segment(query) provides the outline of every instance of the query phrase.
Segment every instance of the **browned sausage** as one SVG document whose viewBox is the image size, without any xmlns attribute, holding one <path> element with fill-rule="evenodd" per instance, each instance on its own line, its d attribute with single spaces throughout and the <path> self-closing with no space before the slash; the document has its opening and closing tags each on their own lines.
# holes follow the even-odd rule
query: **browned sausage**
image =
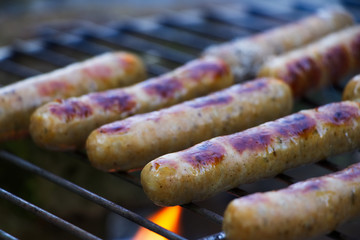
<svg viewBox="0 0 360 240">
<path fill-rule="evenodd" d="M 233 200 L 228 206 L 225 212 L 223 224 L 223 228 L 226 235 L 226 239 L 239 239 L 256 240 L 260 239 L 275 240 L 307 239 L 311 237 L 329 232 L 342 223 L 355 216 L 360 214 L 360 163 L 357 163 L 342 171 L 324 176 L 297 183 L 287 188 L 281 190 L 254 194 Z"/>
<path fill-rule="evenodd" d="M 357 75 L 350 80 L 346 86 L 343 92 L 343 100 L 351 100 L 355 101 L 356 100 L 358 101 L 360 98 L 360 74 L 358 75 Z M 359 53 L 360 55 L 360 52 Z M 359 58 L 360 60 L 360 57 Z"/>
<path fill-rule="evenodd" d="M 256 35 L 235 40 L 231 42 L 220 45 L 213 46 L 206 50 L 204 54 L 218 57 L 226 61 L 230 66 L 235 75 L 237 81 L 240 81 L 255 77 L 259 69 L 266 59 L 273 55 L 277 55 L 304 45 L 320 38 L 332 32 L 334 32 L 353 24 L 353 20 L 350 14 L 342 9 L 332 8 L 330 9 L 321 10 L 316 14 L 303 19 L 297 22 L 276 28 L 270 30 Z"/>
<path fill-rule="evenodd" d="M 360 72 L 360 25 L 351 27 L 335 33 L 331 34 L 324 38 L 307 46 L 268 60 L 262 67 L 259 72 L 258 76 L 276 77 L 282 79 L 291 86 L 295 96 L 300 96 L 309 89 L 314 89 L 328 85 L 341 80 L 349 74 L 356 72 Z"/>
<path fill-rule="evenodd" d="M 109 171 L 128 170 L 134 168 L 142 167 L 151 160 L 167 153 L 184 149 L 202 141 L 217 136 L 236 132 L 285 115 L 290 113 L 292 106 L 292 94 L 288 85 L 277 79 L 260 79 L 243 84 L 239 84 L 227 89 L 162 110 L 135 116 L 103 126 L 92 132 L 87 141 L 87 154 L 92 165 L 102 170 Z"/>
<path fill-rule="evenodd" d="M 329 156 L 356 149 L 360 146 L 360 103 L 354 102 L 341 102 L 330 104 L 310 110 L 304 110 L 288 116 L 235 134 L 214 138 L 182 151 L 165 155 L 152 161 L 145 166 L 141 174 L 141 182 L 148 197 L 157 205 L 177 205 L 197 200 L 201 200 L 244 183 L 252 182 L 261 178 L 275 175 L 289 168 L 317 161 Z"/>
<path fill-rule="evenodd" d="M 147 112 L 155 110 L 175 104 L 229 86 L 233 83 L 233 78 L 229 68 L 222 60 L 211 58 L 206 58 L 193 61 L 169 73 L 163 75 L 126 88 L 122 88 L 98 93 L 94 93 L 77 98 L 73 98 L 51 102 L 36 110 L 31 119 L 30 130 L 33 140 L 39 145 L 51 149 L 66 150 L 84 147 L 87 138 L 91 131 L 104 124 L 128 117 L 135 114 Z"/>
<path fill-rule="evenodd" d="M 0 141 L 18 138 L 27 135 L 28 131 L 31 113 L 38 107 L 45 103 L 58 98 L 65 98 L 73 96 L 78 96 L 86 93 L 124 86 L 143 80 L 145 77 L 145 70 L 142 61 L 134 55 L 123 52 L 107 53 L 80 63 L 73 64 L 62 69 L 30 78 L 14 84 L 4 87 L 0 89 Z"/>
</svg>

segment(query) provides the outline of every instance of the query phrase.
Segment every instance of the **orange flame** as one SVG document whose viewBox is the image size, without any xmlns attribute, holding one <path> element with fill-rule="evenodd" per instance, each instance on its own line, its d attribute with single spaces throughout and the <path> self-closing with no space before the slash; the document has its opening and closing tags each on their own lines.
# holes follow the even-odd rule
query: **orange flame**
<svg viewBox="0 0 360 240">
<path fill-rule="evenodd" d="M 181 211 L 182 211 L 180 206 L 177 206 L 173 207 L 166 207 L 153 214 L 153 215 L 149 217 L 149 220 L 161 226 L 166 229 L 178 234 L 179 234 L 180 230 L 180 224 L 179 226 Z M 167 239 L 145 228 L 141 227 L 139 231 L 138 231 L 133 239 L 134 240 L 163 240 Z"/>
</svg>

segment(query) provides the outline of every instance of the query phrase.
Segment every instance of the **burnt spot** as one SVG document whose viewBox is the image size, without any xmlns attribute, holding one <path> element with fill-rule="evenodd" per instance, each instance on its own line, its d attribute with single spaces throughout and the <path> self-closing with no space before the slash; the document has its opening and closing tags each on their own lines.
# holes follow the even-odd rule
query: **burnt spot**
<svg viewBox="0 0 360 240">
<path fill-rule="evenodd" d="M 329 84 L 332 83 L 340 81 L 343 76 L 347 73 L 350 65 L 350 60 L 349 60 L 347 52 L 344 46 L 339 45 L 329 49 L 325 52 L 322 59 L 325 69 L 328 69 L 329 73 L 329 80 L 330 80 Z"/>
<path fill-rule="evenodd" d="M 116 122 L 109 124 L 105 125 L 98 129 L 98 132 L 104 134 L 124 133 L 129 130 L 129 124 L 125 123 L 122 121 L 120 122 Z"/>
<path fill-rule="evenodd" d="M 187 162 L 193 166 L 194 168 L 198 168 L 198 169 L 203 167 L 216 165 L 220 163 L 224 158 L 225 154 L 225 150 L 224 147 L 217 143 L 209 142 L 211 141 L 207 141 L 205 142 L 197 145 L 184 151 L 180 152 L 181 154 L 181 159 Z"/>
<path fill-rule="evenodd" d="M 350 45 L 351 52 L 354 56 L 355 60 L 356 68 L 359 68 L 360 62 L 360 33 L 356 35 Z"/>
<path fill-rule="evenodd" d="M 261 128 L 255 129 L 257 128 L 253 128 L 248 131 L 244 131 L 234 135 L 229 135 L 231 136 L 227 139 L 231 145 L 237 152 L 241 153 L 246 150 L 254 151 L 259 150 L 265 149 L 270 143 L 271 145 L 272 139 L 271 132 L 266 129 Z"/>
<path fill-rule="evenodd" d="M 94 93 L 90 95 L 90 98 L 95 104 L 99 106 L 105 110 L 115 110 L 119 112 L 128 112 L 133 109 L 136 105 L 136 103 L 132 96 L 132 95 L 125 93 L 127 92 L 117 91 L 112 91 L 114 92 L 106 93 Z"/>
<path fill-rule="evenodd" d="M 186 66 L 186 75 L 187 77 L 196 81 L 200 81 L 206 76 L 212 77 L 212 78 L 221 80 L 221 78 L 230 74 L 230 72 L 229 68 L 223 61 L 217 60 L 218 61 L 210 60 L 212 61 L 206 60 L 199 60 L 192 62 Z"/>
<path fill-rule="evenodd" d="M 74 100 L 64 100 L 66 101 L 62 101 L 62 103 L 58 104 L 54 104 L 50 106 L 49 111 L 54 115 L 59 117 L 60 118 L 65 118 L 67 122 L 75 118 L 85 118 L 91 115 L 92 114 L 92 110 L 90 106 L 82 102 Z"/>
<path fill-rule="evenodd" d="M 37 88 L 39 95 L 44 96 L 54 96 L 59 94 L 60 93 L 68 93 L 68 92 L 73 90 L 73 86 L 65 81 L 61 80 L 56 80 L 58 81 L 53 81 L 45 83 L 42 83 L 37 86 Z"/>
<path fill-rule="evenodd" d="M 257 80 L 253 81 L 243 84 L 239 84 L 233 87 L 237 90 L 234 91 L 239 94 L 248 93 L 255 92 L 253 91 L 258 91 L 268 86 L 269 79 L 264 78 Z"/>
<path fill-rule="evenodd" d="M 281 119 L 261 125 L 261 127 L 257 127 L 232 135 L 228 139 L 231 145 L 240 153 L 246 150 L 252 151 L 263 150 L 265 149 L 273 143 L 275 139 L 280 139 L 280 141 L 290 138 L 307 135 L 308 134 L 316 129 L 316 123 L 314 119 L 306 115 L 299 113 L 297 113 Z M 275 151 L 273 148 L 274 153 L 272 154 L 276 155 Z"/>
<path fill-rule="evenodd" d="M 359 118 L 359 109 L 355 106 L 344 103 L 332 103 L 334 104 L 329 104 L 322 107 L 317 108 L 316 111 L 316 118 L 317 118 L 321 121 L 328 124 L 339 125 L 344 124 L 350 121 L 355 118 Z"/>
<path fill-rule="evenodd" d="M 193 108 L 200 108 L 215 105 L 219 105 L 226 104 L 230 103 L 233 99 L 231 96 L 227 96 L 223 94 L 224 95 L 218 95 L 201 98 L 195 101 L 191 101 L 188 105 Z"/>
<path fill-rule="evenodd" d="M 311 88 L 315 88 L 319 86 L 321 75 L 321 69 L 318 65 L 316 61 L 309 57 L 305 57 L 298 59 L 291 62 L 286 65 L 287 70 L 285 74 L 279 77 L 289 84 L 295 96 L 300 96 L 304 94 L 304 93 Z"/>
<path fill-rule="evenodd" d="M 158 95 L 162 97 L 163 98 L 173 98 L 176 92 L 180 92 L 180 91 L 183 87 L 183 86 L 179 79 L 178 79 L 174 77 L 164 77 L 162 78 L 161 78 L 156 81 L 149 81 L 146 83 L 144 82 L 143 88 L 147 94 L 152 95 Z"/>
<path fill-rule="evenodd" d="M 271 128 L 271 131 L 279 137 L 285 139 L 283 138 L 288 138 L 307 135 L 308 134 L 314 131 L 316 127 L 316 121 L 312 118 L 311 117 L 301 113 L 296 113 L 291 115 L 277 120 L 273 122 L 270 122 L 266 125 Z"/>
</svg>

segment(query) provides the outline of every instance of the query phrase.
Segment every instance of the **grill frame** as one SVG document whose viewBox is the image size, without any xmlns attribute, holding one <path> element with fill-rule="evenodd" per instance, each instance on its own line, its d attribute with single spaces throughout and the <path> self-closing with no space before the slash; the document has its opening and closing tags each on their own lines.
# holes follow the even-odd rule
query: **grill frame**
<svg viewBox="0 0 360 240">
<path fill-rule="evenodd" d="M 281 11 L 276 7 L 266 8 L 260 3 L 255 4 L 250 1 L 222 6 L 210 6 L 203 9 L 182 12 L 171 15 L 165 15 L 139 20 L 131 19 L 127 21 L 109 23 L 100 25 L 84 21 L 65 29 L 60 29 L 50 26 L 44 26 L 40 29 L 38 38 L 30 41 L 20 41 L 15 45 L 1 49 L 0 62 L 0 71 L 17 77 L 17 80 L 42 73 L 41 71 L 19 61 L 21 57 L 32 59 L 52 65 L 54 69 L 65 66 L 78 60 L 58 51 L 57 48 L 67 49 L 90 57 L 108 51 L 121 49 L 128 50 L 138 53 L 145 59 L 149 75 L 154 76 L 164 73 L 198 56 L 202 48 L 201 41 L 210 44 L 232 39 L 232 34 L 223 35 L 220 26 L 231 29 L 240 36 L 246 36 L 294 20 L 312 13 L 321 6 L 315 6 L 303 1 L 293 1 L 287 12 Z M 15 155 L 4 149 L 0 149 L 0 159 L 41 177 L 61 187 L 101 206 L 106 209 L 170 239 L 186 239 L 153 223 L 142 216 L 73 183 L 40 167 L 33 164 L 27 160 Z M 98 239 L 96 236 L 32 204 L 5 190 L 0 187 L 0 197 L 5 199 L 33 213 L 51 223 L 74 235 L 84 239 Z M 297 102 L 297 109 L 304 106 L 315 107 L 331 101 L 338 100 L 345 83 L 320 91 L 325 98 L 320 100 L 311 95 L 306 96 Z M 181 206 L 218 224 L 222 223 L 222 216 L 207 208 L 194 203 L 189 203 Z M 141 188 L 139 177 L 132 173 L 111 173 L 115 176 L 134 185 Z M 345 168 L 329 160 L 323 160 L 315 165 L 332 172 Z M 290 175 L 282 173 L 273 178 L 289 185 L 297 181 Z M 360 11 L 360 5 L 356 1 L 346 0 L 341 3 L 350 11 Z M 326 236 L 331 239 L 354 239 L 345 233 L 335 230 Z M 240 188 L 236 188 L 227 192 L 239 198 L 250 193 Z M 226 239 L 223 231 L 205 236 L 200 239 Z M 0 237 L 6 239 L 16 238 L 4 231 L 0 230 Z M 82 152 L 73 153 L 87 162 L 86 156 Z M 272 24 L 264 24 L 268 18 L 273 19 Z M 208 26 L 217 26 L 209 33 Z M 166 33 L 173 32 L 173 39 Z M 1 85 L 10 84 L 5 82 Z"/>
</svg>

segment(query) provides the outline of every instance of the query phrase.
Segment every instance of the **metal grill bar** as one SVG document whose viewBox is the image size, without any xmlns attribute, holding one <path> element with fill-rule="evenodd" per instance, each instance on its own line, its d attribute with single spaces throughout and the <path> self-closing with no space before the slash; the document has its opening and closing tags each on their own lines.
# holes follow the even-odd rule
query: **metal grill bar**
<svg viewBox="0 0 360 240">
<path fill-rule="evenodd" d="M 216 223 L 221 224 L 222 224 L 223 218 L 223 217 L 207 209 L 200 207 L 193 203 L 191 203 L 182 205 L 181 206 L 199 214 L 203 216 L 205 216 Z"/>
<path fill-rule="evenodd" d="M 0 70 L 14 75 L 23 78 L 25 78 L 40 74 L 41 72 L 36 70 L 17 63 L 8 59 L 6 59 L 1 61 L 0 62 Z"/>
<path fill-rule="evenodd" d="M 249 32 L 241 29 L 232 27 L 230 26 L 213 23 L 209 23 L 204 21 L 201 21 L 189 23 L 177 18 L 168 17 L 160 20 L 160 24 L 167 26 L 184 30 L 201 35 L 212 38 L 222 40 L 229 40 L 235 38 L 243 37 L 249 35 Z M 208 30 L 211 29 L 211 31 Z"/>
<path fill-rule="evenodd" d="M 72 224 L 46 211 L 20 198 L 12 194 L 1 188 L 0 189 L 0 197 L 11 202 L 16 205 L 26 210 L 31 212 L 36 215 L 64 230 L 82 239 L 96 240 L 100 240 L 101 239 L 97 237 Z"/>
<path fill-rule="evenodd" d="M 227 11 L 225 12 L 212 9 L 211 8 L 205 16 L 207 19 L 231 25 L 244 29 L 255 32 L 263 31 L 263 30 L 275 27 L 276 25 L 268 22 L 268 21 L 250 16 L 236 16 L 232 15 Z"/>
<path fill-rule="evenodd" d="M 0 239 L 7 240 L 18 240 L 18 239 L 11 235 L 0 229 Z"/>
<path fill-rule="evenodd" d="M 116 50 L 111 48 L 91 42 L 86 40 L 82 37 L 67 33 L 63 33 L 57 30 L 48 27 L 41 32 L 44 38 L 44 42 L 50 46 L 48 47 L 55 46 L 59 46 L 74 51 L 87 54 L 92 56 L 101 54 L 106 52 L 110 52 Z M 148 73 L 155 76 L 162 74 L 171 70 L 163 66 L 156 64 L 150 64 L 146 63 L 146 68 Z"/>
<path fill-rule="evenodd" d="M 142 35 L 148 37 L 168 42 L 172 44 L 177 44 L 181 46 L 184 46 L 191 49 L 198 50 L 203 50 L 207 46 L 218 43 L 207 38 L 200 37 L 186 32 L 180 31 L 175 30 L 171 28 L 163 26 L 154 26 L 150 29 L 146 29 L 143 27 L 135 25 L 125 25 L 121 27 L 120 26 L 119 30 L 125 33 L 136 34 Z"/>
<path fill-rule="evenodd" d="M 72 63 L 77 62 L 75 61 L 77 60 L 59 53 L 54 52 L 41 46 L 43 43 L 42 43 L 38 41 L 34 42 L 30 42 L 22 45 L 16 48 L 15 49 L 15 54 L 22 54 L 30 56 L 33 58 L 37 59 L 46 63 L 50 63 L 57 67 L 63 67 Z"/>
<path fill-rule="evenodd" d="M 80 29 L 76 30 L 72 33 L 84 36 L 91 39 L 96 39 L 110 43 L 136 52 L 143 53 L 157 57 L 160 57 L 178 64 L 183 64 L 193 59 L 195 57 L 187 53 L 184 53 L 165 46 L 136 37 L 124 34 L 114 30 L 106 27 L 102 27 L 92 24 L 91 25 L 87 25 Z"/>
<path fill-rule="evenodd" d="M 267 8 L 263 6 L 259 5 L 252 4 L 247 7 L 247 11 L 252 14 L 257 16 L 266 17 L 279 20 L 285 22 L 289 22 L 297 20 L 301 18 L 305 15 L 304 13 L 295 11 L 291 11 L 291 13 L 287 11 L 280 11 L 276 8 L 272 7 L 273 8 Z"/>
<path fill-rule="evenodd" d="M 220 232 L 215 234 L 214 234 L 204 238 L 198 239 L 201 240 L 221 240 L 226 238 L 226 236 L 224 232 Z"/>
<path fill-rule="evenodd" d="M 167 230 L 156 224 L 127 209 L 120 206 L 104 198 L 81 187 L 69 181 L 36 166 L 14 155 L 4 151 L 0 151 L 0 158 L 12 163 L 26 170 L 36 174 L 56 184 L 61 186 L 66 189 L 79 195 L 84 198 L 93 202 L 111 211 L 132 221 L 161 235 L 170 239 L 184 240 L 184 238 L 172 232 Z M 35 211 L 35 213 L 42 210 L 34 206 L 26 206 L 24 205 L 20 205 L 28 210 Z M 46 217 L 48 221 L 54 222 L 58 224 L 56 219 L 44 213 L 41 217 Z M 19 200 L 15 200 L 11 199 L 15 203 L 19 205 Z"/>
</svg>

